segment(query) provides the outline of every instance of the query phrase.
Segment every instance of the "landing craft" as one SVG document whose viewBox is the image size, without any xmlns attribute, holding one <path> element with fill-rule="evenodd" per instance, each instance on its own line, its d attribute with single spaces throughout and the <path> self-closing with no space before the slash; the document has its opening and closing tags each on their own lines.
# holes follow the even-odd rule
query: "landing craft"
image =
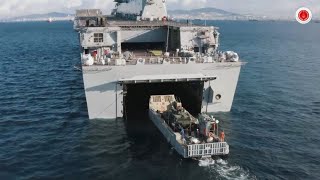
<svg viewBox="0 0 320 180">
<path fill-rule="evenodd" d="M 225 156 L 229 154 L 229 146 L 225 140 L 225 135 L 223 131 L 219 131 L 219 121 L 214 118 L 209 116 L 205 113 L 199 114 L 198 119 L 193 116 L 183 107 L 181 102 L 177 101 L 174 95 L 156 95 L 150 97 L 149 108 L 149 117 L 167 140 L 180 155 L 185 158 L 207 158 L 213 156 Z"/>
</svg>

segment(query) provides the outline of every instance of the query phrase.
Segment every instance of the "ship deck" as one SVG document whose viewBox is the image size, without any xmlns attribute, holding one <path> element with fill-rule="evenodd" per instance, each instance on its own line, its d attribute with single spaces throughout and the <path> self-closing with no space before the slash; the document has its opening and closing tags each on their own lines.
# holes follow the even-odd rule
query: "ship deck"
<svg viewBox="0 0 320 180">
<path fill-rule="evenodd" d="M 134 27 L 139 28 L 148 27 L 146 28 L 154 27 L 152 28 L 159 27 L 169 26 L 172 27 L 205 27 L 207 26 L 187 23 L 182 22 L 170 21 L 130 21 L 120 20 L 114 21 L 116 20 L 110 20 L 112 21 L 107 21 L 106 26 L 126 28 L 132 28 Z"/>
<path fill-rule="evenodd" d="M 106 22 L 102 23 L 103 24 L 98 24 L 87 26 L 81 26 L 77 25 L 76 24 L 75 29 L 79 29 L 89 27 L 112 27 L 131 28 L 151 28 L 168 27 L 168 26 L 172 28 L 189 27 L 195 27 L 199 28 L 204 27 L 208 27 L 205 25 L 194 24 L 187 22 L 167 21 L 161 21 L 157 20 L 151 21 L 141 21 L 125 20 L 121 19 L 107 18 Z M 94 19 L 97 17 L 77 17 L 78 20 L 85 19 Z M 215 27 L 213 28 L 217 29 L 219 28 Z"/>
</svg>

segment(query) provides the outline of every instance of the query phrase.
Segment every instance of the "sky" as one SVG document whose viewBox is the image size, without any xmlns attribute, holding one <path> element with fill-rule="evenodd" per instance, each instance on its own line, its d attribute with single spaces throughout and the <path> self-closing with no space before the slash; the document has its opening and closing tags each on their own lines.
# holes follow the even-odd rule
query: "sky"
<svg viewBox="0 0 320 180">
<path fill-rule="evenodd" d="M 312 12 L 314 17 L 320 17 L 320 0 L 166 0 L 168 9 L 190 9 L 206 7 L 213 7 L 240 14 L 250 14 L 262 16 L 266 16 L 276 18 L 287 18 L 294 17 L 297 9 L 301 7 L 308 7 Z M 0 0 L 0 19 L 24 15 L 33 14 L 53 12 L 63 12 L 74 13 L 74 9 L 89 8 L 97 8 L 102 9 L 105 13 L 109 13 L 114 6 L 113 0 Z"/>
</svg>

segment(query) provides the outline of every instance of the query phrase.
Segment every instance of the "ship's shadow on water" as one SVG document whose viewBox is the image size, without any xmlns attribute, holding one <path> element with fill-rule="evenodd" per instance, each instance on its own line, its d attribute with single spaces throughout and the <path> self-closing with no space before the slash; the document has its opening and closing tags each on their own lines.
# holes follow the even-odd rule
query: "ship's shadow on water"
<svg viewBox="0 0 320 180">
<path fill-rule="evenodd" d="M 194 160 L 188 159 L 183 159 L 169 144 L 149 118 L 147 111 L 139 111 L 141 112 L 132 113 L 128 114 L 127 118 L 123 119 L 128 140 L 130 141 L 130 145 L 129 149 L 132 165 L 129 167 L 133 170 L 131 176 L 127 174 L 122 177 L 134 177 L 131 179 L 140 179 L 144 177 L 147 179 L 193 179 L 190 177 L 196 178 L 199 174 L 203 174 L 208 173 L 204 169 L 198 166 L 198 162 Z M 189 169 L 193 169 L 192 171 Z"/>
<path fill-rule="evenodd" d="M 139 179 L 144 176 L 147 179 L 215 179 L 220 176 L 223 179 L 248 179 L 252 178 L 249 171 L 242 169 L 240 166 L 228 164 L 228 157 L 221 158 L 219 157 L 215 157 L 209 161 L 210 163 L 193 159 L 184 159 L 175 151 L 148 117 L 148 112 L 147 111 L 138 111 L 128 114 L 127 119 L 118 119 L 118 121 L 123 121 L 127 135 L 127 137 L 130 142 L 129 152 L 132 164 L 129 167 L 133 173 L 128 177 L 138 177 L 133 179 Z M 229 115 L 222 114 L 220 117 L 227 116 Z M 129 176 L 125 175 L 124 178 Z"/>
<path fill-rule="evenodd" d="M 167 143 L 165 139 L 160 132 L 152 122 L 149 118 L 147 110 L 146 111 L 142 111 L 134 113 L 129 113 L 125 119 L 122 119 L 124 122 L 126 132 L 129 139 L 132 144 L 131 149 L 133 154 L 135 158 L 139 158 L 144 159 L 149 156 L 160 155 L 164 157 L 169 154 L 174 160 L 180 160 L 181 158 L 177 153 L 172 150 L 171 146 Z"/>
</svg>

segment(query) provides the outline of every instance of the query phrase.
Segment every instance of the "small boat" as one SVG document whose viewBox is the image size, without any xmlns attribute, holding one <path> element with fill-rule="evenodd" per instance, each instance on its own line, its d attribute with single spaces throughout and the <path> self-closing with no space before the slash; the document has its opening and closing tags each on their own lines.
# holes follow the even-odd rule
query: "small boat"
<svg viewBox="0 0 320 180">
<path fill-rule="evenodd" d="M 51 17 L 49 18 L 48 18 L 47 22 L 51 23 L 52 21 L 53 23 L 53 19 Z"/>
<path fill-rule="evenodd" d="M 156 95 L 150 97 L 149 106 L 149 117 L 167 140 L 171 144 L 178 154 L 185 158 L 190 158 L 197 159 L 206 158 L 214 156 L 225 156 L 229 154 L 229 146 L 225 140 L 225 136 L 223 131 L 219 131 L 218 127 L 219 121 L 212 117 L 204 113 L 202 113 L 196 118 L 189 113 L 186 109 L 182 107 L 182 103 L 176 100 L 175 95 Z"/>
</svg>

